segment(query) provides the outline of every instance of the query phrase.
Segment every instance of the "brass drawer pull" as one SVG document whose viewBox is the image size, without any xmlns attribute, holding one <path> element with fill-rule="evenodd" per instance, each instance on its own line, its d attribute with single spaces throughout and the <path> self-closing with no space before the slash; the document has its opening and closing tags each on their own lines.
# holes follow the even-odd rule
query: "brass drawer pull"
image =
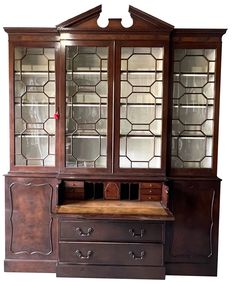
<svg viewBox="0 0 235 284">
<path fill-rule="evenodd" d="M 143 260 L 143 259 L 145 255 L 145 251 L 141 251 L 140 256 L 136 256 L 136 255 L 133 251 L 129 251 L 129 255 L 135 260 Z"/>
<path fill-rule="evenodd" d="M 80 250 L 76 250 L 75 252 L 76 256 L 80 258 L 81 259 L 90 259 L 91 255 L 92 257 L 93 251 L 91 251 L 89 250 L 86 255 L 83 255 L 81 251 Z"/>
<path fill-rule="evenodd" d="M 144 236 L 145 230 L 143 229 L 140 230 L 140 233 L 136 233 L 134 229 L 129 229 L 129 231 L 132 235 L 132 237 L 137 238 L 142 238 Z"/>
<path fill-rule="evenodd" d="M 91 235 L 94 230 L 92 227 L 90 229 L 89 227 L 86 233 L 84 232 L 83 231 L 80 227 L 78 227 L 75 229 L 76 233 L 77 233 L 81 236 L 88 237 Z"/>
</svg>

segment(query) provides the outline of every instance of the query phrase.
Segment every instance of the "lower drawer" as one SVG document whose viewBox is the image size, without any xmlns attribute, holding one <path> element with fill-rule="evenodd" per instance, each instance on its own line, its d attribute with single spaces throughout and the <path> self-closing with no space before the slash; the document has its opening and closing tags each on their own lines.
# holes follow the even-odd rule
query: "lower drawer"
<svg viewBox="0 0 235 284">
<path fill-rule="evenodd" d="M 64 242 L 60 242 L 59 247 L 59 262 L 80 263 L 98 264 L 121 265 L 146 265 L 159 266 L 163 265 L 163 245 L 159 244 L 152 244 L 132 243 L 128 244 L 122 243 L 92 243 Z"/>
<path fill-rule="evenodd" d="M 163 222 L 156 222 L 152 223 L 140 221 L 136 221 L 120 222 L 116 221 L 108 222 L 104 221 L 84 220 L 76 220 L 67 218 L 69 219 L 60 219 L 59 222 L 59 240 L 64 241 L 85 241 L 87 242 L 94 241 L 125 242 L 164 242 L 164 235 L 165 227 Z"/>
<path fill-rule="evenodd" d="M 143 201 L 161 201 L 161 196 L 159 195 L 145 195 L 141 194 L 140 196 L 140 200 Z"/>
<path fill-rule="evenodd" d="M 57 277 L 78 277 L 101 278 L 127 278 L 150 279 L 165 279 L 165 267 L 131 266 L 114 266 L 110 265 L 106 266 L 96 265 L 72 264 L 65 264 L 57 263 L 56 273 Z"/>
</svg>

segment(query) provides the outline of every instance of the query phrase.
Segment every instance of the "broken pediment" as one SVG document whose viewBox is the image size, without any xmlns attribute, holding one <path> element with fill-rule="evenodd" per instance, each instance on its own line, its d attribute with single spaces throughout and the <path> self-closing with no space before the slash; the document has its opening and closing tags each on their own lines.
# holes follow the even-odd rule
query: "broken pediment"
<svg viewBox="0 0 235 284">
<path fill-rule="evenodd" d="M 75 31 L 73 32 L 80 31 L 112 31 L 121 31 L 125 32 L 128 31 L 148 31 L 157 32 L 155 31 L 162 32 L 171 32 L 175 28 L 171 25 L 138 9 L 132 6 L 129 6 L 129 11 L 130 15 L 133 20 L 133 23 L 131 27 L 126 28 L 122 26 L 122 19 L 109 19 L 109 23 L 105 28 L 101 27 L 96 23 L 102 11 L 102 6 L 100 5 L 79 15 L 65 21 L 56 26 L 58 31 Z"/>
</svg>

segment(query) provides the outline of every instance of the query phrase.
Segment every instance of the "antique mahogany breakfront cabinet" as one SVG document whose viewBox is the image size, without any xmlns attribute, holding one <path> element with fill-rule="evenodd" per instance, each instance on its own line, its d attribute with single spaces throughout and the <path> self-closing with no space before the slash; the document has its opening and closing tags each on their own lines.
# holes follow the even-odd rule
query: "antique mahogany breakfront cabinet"
<svg viewBox="0 0 235 284">
<path fill-rule="evenodd" d="M 134 23 L 130 28 L 123 27 L 120 19 L 110 19 L 107 27 L 101 28 L 96 24 L 102 9 L 98 6 L 53 28 L 4 28 L 9 35 L 10 110 L 10 150 L 11 154 L 10 171 L 6 176 L 6 248 L 5 271 L 56 272 L 57 276 L 135 278 L 164 278 L 166 274 L 181 275 L 217 275 L 217 265 L 220 179 L 216 177 L 217 169 L 218 126 L 221 54 L 221 39 L 226 29 L 176 29 L 171 25 L 130 6 L 129 11 Z"/>
</svg>

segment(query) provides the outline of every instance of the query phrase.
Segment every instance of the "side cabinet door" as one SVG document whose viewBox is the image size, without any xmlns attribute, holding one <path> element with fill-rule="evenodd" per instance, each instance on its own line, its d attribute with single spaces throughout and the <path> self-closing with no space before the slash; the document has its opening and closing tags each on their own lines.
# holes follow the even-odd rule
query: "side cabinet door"
<svg viewBox="0 0 235 284">
<path fill-rule="evenodd" d="M 56 185 L 56 180 L 35 178 L 34 179 L 12 178 L 7 177 L 6 180 L 6 256 L 6 265 L 8 259 L 16 259 L 51 260 L 56 259 L 56 238 L 57 226 L 52 216 L 52 208 L 55 201 L 54 189 Z"/>
<path fill-rule="evenodd" d="M 196 270 L 195 264 L 203 265 L 203 273 L 210 274 L 216 274 L 218 239 L 219 200 L 220 184 L 220 180 L 197 180 L 195 181 L 183 180 L 173 182 L 171 198 L 171 209 L 176 219 L 168 229 L 167 242 L 167 247 L 166 260 L 169 264 L 169 274 L 175 274 L 176 267 L 178 267 L 176 274 L 180 273 L 179 265 L 183 269 L 185 269 L 184 264 L 192 264 L 192 266 L 188 266 L 186 274 L 190 274 L 190 269 Z"/>
</svg>

